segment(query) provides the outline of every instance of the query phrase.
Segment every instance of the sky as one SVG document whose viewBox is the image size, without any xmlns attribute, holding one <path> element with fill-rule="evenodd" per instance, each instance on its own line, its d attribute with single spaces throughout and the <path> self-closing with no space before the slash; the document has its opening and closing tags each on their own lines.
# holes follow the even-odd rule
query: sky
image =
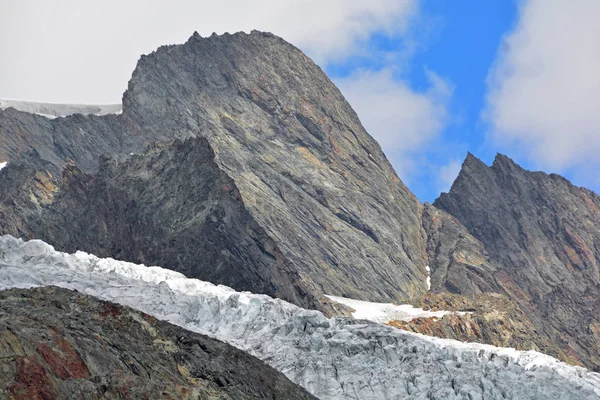
<svg viewBox="0 0 600 400">
<path fill-rule="evenodd" d="M 446 0 L 214 0 L 171 0 L 90 1 L 0 0 L 0 98 L 61 103 L 118 104 L 139 57 L 164 44 L 184 43 L 195 30 L 204 36 L 217 33 L 257 30 L 270 31 L 298 46 L 324 69 L 357 112 L 364 126 L 378 141 L 402 180 L 423 201 L 433 201 L 443 191 L 448 191 L 468 151 L 490 165 L 498 151 L 507 155 L 527 169 L 563 174 L 575 184 L 600 192 L 600 87 L 600 26 L 596 20 L 600 12 L 599 0 L 513 0 L 491 1 Z"/>
</svg>

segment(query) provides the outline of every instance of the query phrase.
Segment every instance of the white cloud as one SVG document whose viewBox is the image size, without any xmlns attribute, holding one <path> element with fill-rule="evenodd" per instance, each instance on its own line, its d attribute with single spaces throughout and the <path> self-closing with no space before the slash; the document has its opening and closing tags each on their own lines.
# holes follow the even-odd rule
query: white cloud
<svg viewBox="0 0 600 400">
<path fill-rule="evenodd" d="M 0 52 L 4 61 L 0 64 L 0 97 L 52 102 L 101 103 L 119 102 L 138 57 L 164 44 L 183 43 L 195 30 L 205 36 L 216 33 L 258 30 L 270 31 L 281 36 L 304 50 L 319 63 L 338 61 L 361 52 L 369 52 L 365 43 L 374 32 L 400 36 L 415 13 L 417 0 L 253 0 L 183 0 L 167 2 L 159 0 L 146 0 L 89 2 L 77 0 L 65 0 L 53 2 L 41 0 L 24 0 L 16 2 L 0 2 Z"/>
<path fill-rule="evenodd" d="M 408 82 L 395 78 L 391 69 L 384 69 L 380 71 L 359 71 L 345 78 L 336 80 L 337 85 L 359 116 L 365 128 L 380 144 L 403 180 L 408 181 L 416 162 L 412 155 L 437 139 L 446 126 L 448 118 L 447 104 L 452 93 L 452 86 L 431 71 L 426 71 L 430 84 L 429 90 L 421 93 L 412 89 Z"/>
<path fill-rule="evenodd" d="M 458 159 L 454 159 L 439 167 L 438 180 L 438 190 L 441 192 L 448 192 L 453 183 L 457 177 L 461 169 L 462 165 L 462 161 Z"/>
<path fill-rule="evenodd" d="M 492 127 L 492 136 L 496 143 L 515 152 L 521 152 L 540 167 L 562 171 L 568 168 L 591 171 L 599 166 L 600 138 L 600 26 L 597 19 L 600 14 L 600 2 L 581 0 L 566 1 L 560 0 L 528 0 L 521 4 L 518 23 L 514 31 L 506 36 L 495 64 L 489 75 L 487 106 L 485 117 Z"/>
</svg>

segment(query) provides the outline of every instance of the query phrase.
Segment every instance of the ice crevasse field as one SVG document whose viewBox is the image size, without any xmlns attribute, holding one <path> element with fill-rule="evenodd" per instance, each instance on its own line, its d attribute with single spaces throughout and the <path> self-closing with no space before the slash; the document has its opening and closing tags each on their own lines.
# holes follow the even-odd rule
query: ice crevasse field
<svg viewBox="0 0 600 400">
<path fill-rule="evenodd" d="M 261 359 L 321 399 L 589 399 L 600 399 L 600 375 L 582 368 L 568 365 L 541 353 L 436 338 L 410 333 L 372 321 L 346 318 L 327 318 L 318 311 L 305 310 L 281 300 L 246 292 L 237 292 L 230 288 L 188 278 L 179 273 L 165 269 L 100 258 L 81 252 L 70 254 L 55 251 L 53 247 L 39 240 L 25 241 L 8 236 L 0 236 L 0 289 L 19 288 L 53 285 L 75 290 L 136 309 L 189 330 L 207 335 L 231 344 Z M 356 310 L 355 317 L 383 321 L 387 312 L 406 320 L 428 312 L 407 306 L 383 305 L 329 296 L 333 300 L 349 305 Z"/>
</svg>

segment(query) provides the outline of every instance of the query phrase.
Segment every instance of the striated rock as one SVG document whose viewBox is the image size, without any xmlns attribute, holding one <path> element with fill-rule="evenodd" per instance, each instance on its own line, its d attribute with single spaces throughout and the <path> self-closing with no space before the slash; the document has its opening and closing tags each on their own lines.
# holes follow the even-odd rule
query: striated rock
<svg viewBox="0 0 600 400">
<path fill-rule="evenodd" d="M 560 176 L 524 170 L 506 156 L 498 155 L 490 168 L 470 154 L 449 193 L 441 195 L 434 205 L 455 217 L 484 247 L 493 268 L 486 268 L 484 284 L 477 276 L 448 274 L 445 279 L 450 282 L 462 279 L 466 281 L 455 291 L 459 293 L 471 293 L 477 288 L 483 291 L 491 289 L 504 294 L 519 305 L 543 337 L 549 339 L 562 350 L 562 358 L 573 363 L 580 363 L 596 370 L 600 370 L 600 319 L 600 290 L 599 284 L 600 242 L 600 197 L 587 189 L 576 187 Z"/>
<path fill-rule="evenodd" d="M 216 165 L 212 150 L 204 137 L 152 147 L 143 155 L 133 157 L 122 165 L 108 158 L 104 160 L 96 177 L 85 174 L 72 164 L 64 168 L 60 192 L 52 203 L 40 208 L 31 203 L 29 213 L 14 209 L 15 201 L 0 203 L 0 210 L 19 222 L 6 227 L 6 231 L 16 236 L 50 238 L 58 248 L 74 252 L 83 248 L 100 256 L 111 256 L 122 260 L 133 259 L 149 264 L 158 263 L 191 276 L 240 288 L 274 295 L 302 305 L 315 307 L 319 304 L 313 295 L 315 287 L 308 288 L 282 253 L 278 246 L 255 221 L 246 209 L 234 181 Z M 24 163 L 21 168 L 9 164 L 8 173 L 13 175 L 34 166 Z M 31 181 L 42 172 L 27 174 Z"/>
<path fill-rule="evenodd" d="M 34 229 L 31 224 L 20 231 L 5 230 L 1 232 L 39 237 L 63 250 L 78 249 L 131 261 L 166 265 L 192 276 L 284 298 L 302 306 L 318 307 L 323 293 L 375 301 L 402 301 L 426 292 L 425 238 L 421 225 L 422 206 L 398 178 L 376 142 L 367 134 L 353 110 L 319 67 L 293 46 L 270 34 L 257 32 L 202 38 L 195 33 L 184 45 L 162 47 L 140 60 L 123 98 L 123 115 L 76 115 L 52 120 L 14 110 L 0 111 L 0 159 L 9 159 L 9 166 L 26 150 L 36 149 L 41 159 L 60 169 L 69 160 L 87 175 L 64 185 L 64 194 L 48 208 L 81 215 L 81 219 L 63 216 L 72 225 L 62 228 L 42 211 L 36 223 L 54 225 Z M 119 164 L 132 153 L 142 154 L 150 143 L 205 137 L 206 141 L 175 143 L 174 147 L 206 147 L 214 156 L 210 163 L 210 174 L 204 178 L 205 168 L 170 149 L 159 155 L 155 149 L 118 167 L 102 166 L 96 178 L 100 155 L 109 155 Z M 197 186 L 218 190 L 211 178 L 228 186 L 208 197 L 196 191 Z M 188 255 L 178 258 L 175 251 L 186 247 Z M 97 194 L 104 200 L 89 202 Z M 68 234 L 83 229 L 84 235 Z M 0 175 L 0 187 L 6 184 Z M 109 231 L 115 238 L 105 238 Z"/>
<path fill-rule="evenodd" d="M 460 293 L 464 295 L 478 295 L 484 292 L 494 292 L 500 289 L 492 277 L 497 268 L 491 261 L 483 244 L 469 233 L 467 229 L 455 218 L 431 205 L 426 202 L 422 216 L 422 223 L 427 236 L 426 254 L 431 273 L 431 290 L 436 291 L 447 291 L 451 293 Z"/>
<path fill-rule="evenodd" d="M 0 364 L 3 372 L 0 376 L 0 397 L 15 399 L 83 398 L 90 399 L 138 398 L 191 399 L 205 398 L 218 399 L 284 398 L 297 399 L 313 399 L 310 394 L 261 361 L 229 345 L 196 333 L 190 332 L 137 311 L 72 291 L 54 286 L 27 290 L 15 289 L 0 292 Z"/>
</svg>

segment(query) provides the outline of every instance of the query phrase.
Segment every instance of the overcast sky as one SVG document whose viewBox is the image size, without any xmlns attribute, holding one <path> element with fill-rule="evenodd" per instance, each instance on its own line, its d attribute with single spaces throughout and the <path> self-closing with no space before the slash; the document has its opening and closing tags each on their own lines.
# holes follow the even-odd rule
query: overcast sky
<svg viewBox="0 0 600 400">
<path fill-rule="evenodd" d="M 600 27 L 596 20 L 600 12 L 600 0 L 577 0 L 470 1 L 462 0 L 302 0 L 148 1 L 0 0 L 0 98 L 66 103 L 119 103 L 139 56 L 165 44 L 183 43 L 196 30 L 202 35 L 258 29 L 273 32 L 301 48 L 325 69 L 355 108 L 367 129 L 379 141 L 404 182 L 423 200 L 432 200 L 442 191 L 448 190 L 468 150 L 490 164 L 497 150 L 507 154 L 526 167 L 565 174 L 577 184 L 600 189 L 599 161 L 600 141 Z"/>
</svg>

